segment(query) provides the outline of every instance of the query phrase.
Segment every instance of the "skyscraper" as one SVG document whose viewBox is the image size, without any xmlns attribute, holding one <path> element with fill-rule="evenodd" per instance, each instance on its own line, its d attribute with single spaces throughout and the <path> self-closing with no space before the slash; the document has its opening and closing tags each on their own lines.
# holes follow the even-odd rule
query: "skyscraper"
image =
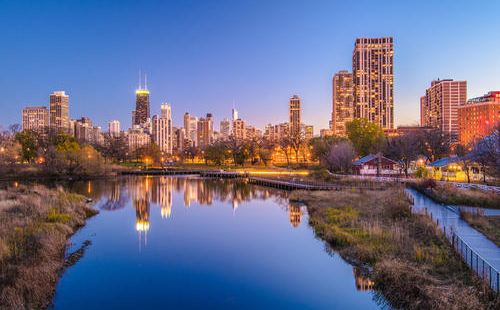
<svg viewBox="0 0 500 310">
<path fill-rule="evenodd" d="M 355 118 L 364 118 L 378 125 L 384 129 L 394 129 L 394 112 L 393 81 L 394 77 L 393 72 L 393 37 L 387 37 L 385 38 L 356 38 L 355 47 L 353 53 L 353 74 Z"/>
<path fill-rule="evenodd" d="M 166 103 L 161 105 L 161 111 L 160 116 L 155 115 L 152 120 L 152 136 L 154 141 L 159 147 L 161 151 L 168 154 L 172 154 L 173 148 L 173 142 L 172 121 L 171 106 Z"/>
<path fill-rule="evenodd" d="M 205 118 L 200 118 L 197 123 L 197 136 L 198 146 L 203 149 L 209 145 L 213 142 L 213 118 L 212 114 L 208 113 L 207 113 Z"/>
<path fill-rule="evenodd" d="M 53 131 L 60 132 L 60 131 L 67 132 L 69 131 L 69 96 L 63 91 L 54 91 L 50 96 L 50 126 Z"/>
<path fill-rule="evenodd" d="M 238 119 L 239 118 L 238 116 L 238 112 L 233 106 L 232 111 L 232 120 L 234 121 Z"/>
<path fill-rule="evenodd" d="M 110 136 L 113 137 L 118 137 L 120 134 L 120 122 L 117 120 L 110 120 L 108 124 L 108 131 Z"/>
<path fill-rule="evenodd" d="M 47 132 L 49 125 L 49 114 L 48 109 L 44 106 L 38 106 L 34 107 L 27 107 L 23 109 L 22 114 L 22 130 L 31 130 L 39 133 L 40 134 L 44 134 Z"/>
<path fill-rule="evenodd" d="M 332 95 L 332 103 L 331 130 L 334 135 L 342 136 L 346 136 L 346 124 L 354 119 L 354 108 L 353 85 L 353 75 L 344 69 L 334 74 L 332 84 L 333 88 Z"/>
<path fill-rule="evenodd" d="M 438 128 L 444 133 L 449 134 L 452 140 L 456 140 L 458 136 L 458 107 L 466 103 L 467 97 L 467 81 L 455 81 L 451 79 L 439 80 L 439 79 L 431 82 L 431 86 L 426 91 L 425 99 L 421 98 L 421 109 L 423 114 L 422 121 L 423 121 L 422 126 Z"/>
<path fill-rule="evenodd" d="M 133 114 L 134 125 L 141 125 L 147 122 L 147 119 L 150 118 L 150 104 L 149 91 L 147 88 L 147 81 L 143 87 L 140 80 L 139 87 L 136 91 L 136 108 Z"/>
<path fill-rule="evenodd" d="M 239 119 L 233 120 L 232 136 L 233 134 L 234 139 L 238 141 L 242 141 L 246 139 L 246 132 L 245 121 L 241 119 L 237 118 Z"/>
<path fill-rule="evenodd" d="M 220 139 L 223 140 L 228 140 L 230 135 L 231 127 L 231 122 L 229 121 L 230 120 L 226 118 L 220 122 Z"/>
<path fill-rule="evenodd" d="M 196 146 L 198 145 L 197 136 L 197 126 L 198 118 L 194 116 L 191 116 L 187 111 L 184 115 L 184 119 L 185 139 L 186 143 L 184 144 L 188 144 L 192 146 Z"/>
<path fill-rule="evenodd" d="M 290 98 L 289 103 L 289 118 L 290 134 L 293 136 L 299 134 L 300 134 L 301 126 L 301 101 L 299 96 L 298 95 L 294 95 Z"/>
</svg>

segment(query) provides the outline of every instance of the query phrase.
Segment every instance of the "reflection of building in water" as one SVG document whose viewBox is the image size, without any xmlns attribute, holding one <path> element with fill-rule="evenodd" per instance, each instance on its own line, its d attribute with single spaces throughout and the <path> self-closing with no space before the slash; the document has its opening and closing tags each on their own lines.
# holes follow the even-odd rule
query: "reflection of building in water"
<svg viewBox="0 0 500 310">
<path fill-rule="evenodd" d="M 160 206 L 161 210 L 161 214 L 162 218 L 168 218 L 171 216 L 172 204 L 173 178 L 163 176 L 158 178 L 152 179 L 154 180 L 152 188 L 152 201 Z"/>
<path fill-rule="evenodd" d="M 149 201 L 141 199 L 137 200 L 134 200 L 134 206 L 136 210 L 136 230 L 139 232 L 147 232 L 149 229 Z"/>
<path fill-rule="evenodd" d="M 92 183 L 90 180 L 87 182 L 87 194 L 92 194 L 93 190 Z"/>
<path fill-rule="evenodd" d="M 124 207 L 127 200 L 126 196 L 122 192 L 122 185 L 118 182 L 113 182 L 110 186 L 110 188 L 107 201 L 103 204 L 102 204 L 100 208 L 104 210 L 111 211 L 120 209 Z"/>
<path fill-rule="evenodd" d="M 301 208 L 300 206 L 295 206 L 290 204 L 289 207 L 289 216 L 290 224 L 295 228 L 299 226 L 301 222 L 302 213 Z"/>
<path fill-rule="evenodd" d="M 375 283 L 366 275 L 366 272 L 364 273 L 361 268 L 355 267 L 353 267 L 353 272 L 355 279 L 356 289 L 359 291 L 369 291 L 373 289 Z"/>
<path fill-rule="evenodd" d="M 142 241 L 142 232 L 145 236 L 145 243 L 147 243 L 147 233 L 150 228 L 150 224 L 149 220 L 150 216 L 150 200 L 151 180 L 147 177 L 143 178 L 136 178 L 132 179 L 130 186 L 130 192 L 135 210 L 136 210 L 136 229 L 139 234 L 139 240 L 140 246 Z"/>
<path fill-rule="evenodd" d="M 235 214 L 236 210 L 239 206 L 239 204 L 238 200 L 234 199 L 232 199 L 232 204 L 233 214 Z"/>
</svg>

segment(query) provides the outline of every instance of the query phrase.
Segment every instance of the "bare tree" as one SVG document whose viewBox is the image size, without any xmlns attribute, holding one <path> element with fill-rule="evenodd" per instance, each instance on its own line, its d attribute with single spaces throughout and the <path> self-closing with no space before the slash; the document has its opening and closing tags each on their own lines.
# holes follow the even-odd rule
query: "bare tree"
<svg viewBox="0 0 500 310">
<path fill-rule="evenodd" d="M 304 146 L 305 142 L 305 136 L 303 130 L 298 131 L 290 134 L 290 139 L 289 137 L 290 145 L 295 154 L 296 161 L 298 164 L 299 160 L 299 153 L 301 149 Z"/>
<path fill-rule="evenodd" d="M 483 182 L 486 182 L 486 174 L 496 177 L 500 177 L 500 123 L 496 128 L 492 134 L 484 138 L 477 143 L 473 149 L 472 154 L 475 161 L 480 164 L 483 172 Z"/>
<path fill-rule="evenodd" d="M 341 141 L 330 146 L 330 149 L 326 158 L 325 159 L 329 171 L 334 172 L 346 173 L 350 172 L 352 166 L 352 162 L 355 156 L 355 150 L 353 144 L 349 141 Z"/>
<path fill-rule="evenodd" d="M 384 152 L 387 157 L 398 161 L 401 165 L 406 177 L 408 177 L 408 170 L 412 161 L 414 161 L 418 156 L 420 152 L 418 147 L 420 142 L 419 136 L 415 134 L 411 133 L 407 133 L 407 134 L 400 136 L 388 139 L 386 147 Z"/>
<path fill-rule="evenodd" d="M 280 139 L 278 144 L 279 146 L 280 151 L 284 154 L 287 162 L 287 166 L 291 165 L 290 164 L 290 150 L 291 142 L 289 137 L 287 136 L 285 136 Z"/>
<path fill-rule="evenodd" d="M 449 156 L 450 144 L 451 139 L 449 134 L 443 132 L 439 129 L 432 129 L 434 130 L 427 131 L 422 134 L 419 139 L 420 151 L 428 160 L 432 162 L 439 159 L 444 157 Z"/>
</svg>

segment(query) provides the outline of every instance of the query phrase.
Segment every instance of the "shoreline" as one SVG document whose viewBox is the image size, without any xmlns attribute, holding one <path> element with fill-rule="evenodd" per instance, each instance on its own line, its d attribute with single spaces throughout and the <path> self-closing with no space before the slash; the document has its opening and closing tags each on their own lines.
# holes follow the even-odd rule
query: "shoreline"
<svg viewBox="0 0 500 310">
<path fill-rule="evenodd" d="M 304 203 L 307 207 L 309 214 L 309 223 L 317 236 L 346 261 L 355 267 L 367 268 L 375 284 L 375 293 L 381 294 L 391 306 L 398 308 L 436 308 L 440 309 L 472 307 L 478 309 L 494 308 L 500 304 L 500 297 L 486 287 L 464 263 L 432 221 L 424 216 L 411 213 L 408 201 L 404 201 L 404 194 L 395 200 L 398 189 L 387 189 L 386 193 L 367 191 L 361 194 L 347 191 L 333 193 L 325 192 L 294 192 L 289 200 Z M 377 206 L 373 205 L 373 201 L 377 201 Z"/>
<path fill-rule="evenodd" d="M 22 185 L 15 188 L 1 189 L 0 194 L 3 198 L 0 210 L 0 215 L 4 225 L 0 231 L 1 249 L 0 253 L 2 282 L 0 286 L 0 308 L 46 308 L 51 305 L 57 284 L 68 265 L 68 259 L 65 255 L 68 240 L 84 226 L 88 220 L 100 212 L 86 202 L 86 197 L 65 191 L 60 188 L 52 189 L 39 185 Z"/>
</svg>

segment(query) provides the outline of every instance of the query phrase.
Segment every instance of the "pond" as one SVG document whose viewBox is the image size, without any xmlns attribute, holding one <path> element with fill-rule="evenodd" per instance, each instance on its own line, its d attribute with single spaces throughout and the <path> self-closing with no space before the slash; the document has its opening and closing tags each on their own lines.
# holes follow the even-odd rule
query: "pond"
<svg viewBox="0 0 500 310">
<path fill-rule="evenodd" d="M 380 308 L 379 297 L 370 290 L 373 283 L 329 249 L 317 238 L 309 225 L 306 207 L 288 203 L 287 192 L 246 184 L 242 181 L 205 179 L 193 176 L 178 177 L 162 176 L 153 177 L 131 176 L 110 180 L 88 181 L 68 185 L 71 189 L 94 199 L 96 207 L 101 213 L 88 221 L 87 225 L 72 237 L 70 250 L 76 250 L 88 239 L 91 243 L 80 260 L 65 271 L 58 284 L 52 307 L 56 309 L 153 309 L 176 308 L 268 308 L 365 309 Z"/>
</svg>

